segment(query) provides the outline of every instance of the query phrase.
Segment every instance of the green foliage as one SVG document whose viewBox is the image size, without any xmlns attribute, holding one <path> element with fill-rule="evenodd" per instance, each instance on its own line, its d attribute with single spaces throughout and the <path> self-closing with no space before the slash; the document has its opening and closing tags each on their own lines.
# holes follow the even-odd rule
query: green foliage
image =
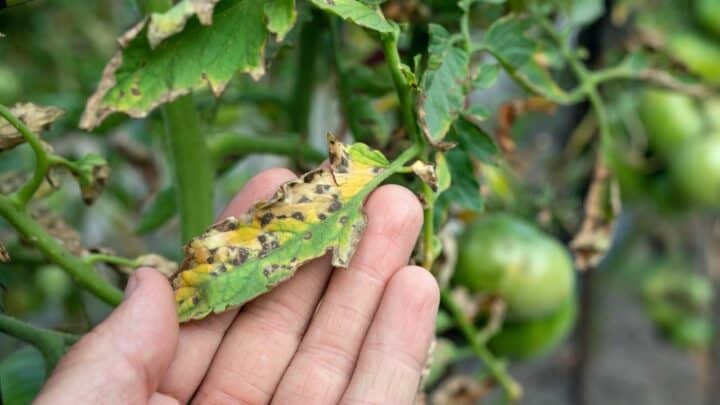
<svg viewBox="0 0 720 405">
<path fill-rule="evenodd" d="M 31 347 L 25 347 L 16 351 L 3 359 L 0 363 L 0 394 L 2 395 L 3 403 L 7 405 L 23 405 L 30 404 L 41 388 L 46 376 L 43 358 L 41 354 L 35 349 Z"/>
<path fill-rule="evenodd" d="M 241 305 L 292 276 L 302 263 L 332 250 L 336 265 L 347 265 L 363 225 L 362 202 L 375 187 L 387 181 L 404 185 L 422 198 L 425 220 L 413 260 L 436 274 L 442 287 L 442 310 L 437 327 L 440 344 L 424 388 L 434 390 L 456 362 L 472 356 L 484 364 L 478 385 L 500 387 L 512 402 L 522 392 L 497 355 L 518 361 L 554 349 L 572 326 L 575 316 L 573 267 L 568 249 L 580 268 L 603 270 L 608 249 L 628 232 L 615 226 L 618 206 L 625 204 L 633 232 L 658 251 L 686 250 L 690 240 L 698 256 L 718 242 L 710 231 L 695 229 L 715 221 L 720 203 L 718 27 L 714 1 L 615 2 L 610 10 L 602 0 L 332 0 L 195 0 L 139 2 L 143 9 L 107 1 L 80 6 L 67 0 L 2 11 L 1 15 L 0 103 L 33 101 L 0 110 L 0 209 L 2 236 L 12 261 L 0 276 L 13 317 L 0 315 L 2 331 L 39 347 L 51 366 L 75 337 L 31 326 L 18 319 L 47 319 L 47 326 L 72 325 L 82 334 L 108 310 L 83 299 L 82 289 L 115 306 L 121 299 L 121 277 L 106 277 L 101 268 L 125 271 L 140 263 L 164 267 L 173 281 L 181 322 Z M 714 294 L 709 284 L 674 276 L 647 289 L 648 314 L 671 340 L 684 347 L 705 347 L 715 329 L 705 315 Z M 224 221 L 198 236 L 241 183 L 263 167 L 284 165 L 301 174 L 325 160 L 318 137 L 331 129 L 348 145 L 349 155 L 329 153 L 330 164 L 282 187 L 273 200 L 256 205 L 248 217 Z M 5 402 L 27 402 L 40 384 L 28 370 L 42 371 L 35 354 L 25 349 L 0 362 L 0 384 Z M 330 186 L 352 185 L 352 192 L 337 194 L 340 207 L 299 185 Z M 80 197 L 94 208 L 80 210 L 79 197 L 64 184 L 61 172 L 69 172 L 80 187 Z M 179 256 L 178 234 L 189 243 L 180 267 L 153 253 Z M 582 119 L 560 107 L 581 104 L 589 109 Z M 687 311 L 702 289 L 702 313 Z M 667 212 L 689 214 L 672 224 Z M 356 165 L 353 179 L 343 170 L 347 164 Z M 663 212 L 631 208 L 646 203 Z"/>
</svg>

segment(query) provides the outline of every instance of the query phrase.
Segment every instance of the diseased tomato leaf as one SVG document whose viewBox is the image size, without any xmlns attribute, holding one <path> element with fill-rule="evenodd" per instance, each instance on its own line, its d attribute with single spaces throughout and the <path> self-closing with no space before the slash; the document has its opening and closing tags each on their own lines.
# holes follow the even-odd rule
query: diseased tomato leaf
<svg viewBox="0 0 720 405">
<path fill-rule="evenodd" d="M 466 84 L 469 80 L 469 55 L 467 51 L 454 45 L 452 36 L 440 25 L 432 24 L 428 27 L 430 31 L 430 40 L 428 65 L 420 84 L 420 95 L 418 105 L 418 116 L 423 134 L 431 144 L 436 145 L 440 143 L 449 130 L 453 122 L 463 109 L 468 89 Z"/>
<path fill-rule="evenodd" d="M 217 4 L 212 15 L 212 25 L 203 25 L 201 20 L 191 19 L 185 14 L 183 24 L 184 28 L 163 40 L 153 49 L 146 35 L 149 30 L 147 19 L 143 20 L 123 35 L 119 40 L 122 49 L 115 54 L 106 66 L 97 89 L 89 99 L 80 124 L 81 128 L 90 129 L 96 127 L 109 115 L 116 112 L 122 112 L 136 118 L 144 117 L 155 107 L 173 100 L 196 89 L 209 87 L 215 95 L 221 94 L 232 77 L 238 72 L 248 73 L 256 79 L 265 74 L 264 52 L 268 36 L 272 31 L 280 37 L 289 30 L 293 21 L 294 10 L 284 10 L 295 5 L 285 0 L 227 0 Z"/>
<path fill-rule="evenodd" d="M 183 30 L 187 21 L 195 14 L 202 25 L 211 25 L 214 8 L 219 0 L 182 0 L 167 11 L 160 13 L 152 13 L 148 27 L 148 39 L 152 47 L 154 48 L 167 38 Z"/>
<path fill-rule="evenodd" d="M 281 282 L 292 276 L 303 263 L 332 251 L 332 263 L 339 267 L 347 267 L 366 223 L 362 205 L 367 194 L 391 174 L 390 163 L 380 152 L 358 143 L 347 147 L 328 134 L 330 165 L 307 173 L 300 178 L 284 184 L 270 200 L 256 204 L 249 213 L 239 218 L 231 217 L 213 226 L 206 232 L 190 241 L 185 248 L 185 260 L 180 272 L 172 279 L 180 322 L 197 319 L 238 306 L 268 291 Z"/>
</svg>

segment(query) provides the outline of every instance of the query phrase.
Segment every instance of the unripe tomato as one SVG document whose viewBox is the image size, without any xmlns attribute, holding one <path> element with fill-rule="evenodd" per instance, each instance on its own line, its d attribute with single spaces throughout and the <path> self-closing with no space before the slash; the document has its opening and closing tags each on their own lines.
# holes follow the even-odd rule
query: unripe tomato
<svg viewBox="0 0 720 405">
<path fill-rule="evenodd" d="M 715 84 L 720 84 L 720 42 L 717 43 L 703 36 L 690 32 L 678 32 L 668 37 L 668 47 L 674 56 L 686 64 L 690 71 Z"/>
<path fill-rule="evenodd" d="M 709 33 L 716 35 L 720 40 L 720 1 L 716 0 L 694 0 L 694 9 L 695 19 L 699 25 Z"/>
<path fill-rule="evenodd" d="M 710 317 L 712 311 L 713 291 L 711 282 L 705 277 L 698 274 L 675 270 L 670 268 L 659 268 L 645 281 L 643 289 L 645 306 L 649 316 L 672 343 L 680 347 L 686 348 L 707 346 L 711 341 L 713 333 L 713 328 Z"/>
<path fill-rule="evenodd" d="M 460 239 L 458 261 L 453 279 L 453 284 L 466 286 L 472 293 L 483 292 L 503 298 L 507 305 L 509 319 L 526 319 L 546 315 L 560 306 L 572 293 L 574 285 L 574 272 L 572 262 L 566 249 L 557 241 L 526 222 L 508 215 L 496 214 L 483 217 L 468 226 Z"/>
<path fill-rule="evenodd" d="M 16 98 L 19 94 L 21 89 L 21 84 L 19 79 L 15 73 L 12 70 L 5 66 L 0 65 L 0 103 L 7 104 L 14 102 Z"/>
<path fill-rule="evenodd" d="M 698 136 L 701 132 L 703 125 L 703 119 L 691 98 L 676 92 L 656 89 L 648 89 L 642 94 L 639 105 L 639 114 L 647 132 L 649 142 L 653 149 L 664 155 L 673 153 L 675 149 L 689 139 Z"/>
<path fill-rule="evenodd" d="M 712 207 L 720 207 L 720 133 L 711 136 L 701 137 L 687 142 L 671 157 L 670 172 L 676 188 L 681 191 L 688 202 L 698 205 Z"/>
<path fill-rule="evenodd" d="M 577 303 L 574 296 L 565 300 L 560 307 L 544 317 L 526 320 L 505 322 L 500 331 L 487 342 L 490 349 L 496 355 L 509 357 L 515 359 L 527 359 L 548 353 L 559 345 L 568 335 L 572 329 L 575 322 L 577 311 Z"/>
</svg>

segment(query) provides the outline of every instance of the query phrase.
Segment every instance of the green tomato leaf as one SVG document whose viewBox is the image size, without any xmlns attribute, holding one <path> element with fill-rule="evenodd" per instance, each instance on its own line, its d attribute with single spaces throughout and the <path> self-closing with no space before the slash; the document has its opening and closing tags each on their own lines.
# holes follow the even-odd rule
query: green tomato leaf
<svg viewBox="0 0 720 405">
<path fill-rule="evenodd" d="M 511 15 L 499 19 L 492 24 L 485 35 L 482 42 L 482 46 L 494 55 L 506 68 L 514 70 L 523 65 L 530 59 L 535 48 L 535 43 L 526 36 L 525 32 L 529 26 L 530 21 Z"/>
<path fill-rule="evenodd" d="M 180 322 L 197 319 L 241 305 L 257 296 L 267 292 L 281 282 L 291 277 L 301 264 L 332 251 L 334 266 L 347 267 L 366 223 L 362 208 L 365 197 L 395 169 L 380 152 L 360 143 L 346 146 L 328 134 L 330 165 L 307 173 L 300 178 L 284 184 L 271 200 L 255 205 L 250 213 L 239 218 L 231 217 L 213 226 L 205 233 L 191 240 L 185 248 L 185 259 L 180 272 L 172 279 Z"/>
<path fill-rule="evenodd" d="M 215 95 L 220 95 L 236 71 L 247 73 L 256 79 L 264 75 L 264 50 L 269 30 L 277 30 L 278 35 L 288 29 L 287 21 L 281 23 L 280 10 L 286 10 L 274 0 L 270 3 L 264 0 L 227 0 L 219 3 L 215 9 L 212 26 L 204 26 L 196 19 L 188 20 L 184 29 L 163 41 L 153 50 L 143 33 L 148 31 L 146 19 L 139 23 L 120 38 L 121 50 L 116 53 L 106 67 L 96 92 L 89 99 L 80 123 L 81 128 L 90 129 L 96 127 L 109 115 L 116 112 L 122 112 L 134 117 L 145 117 L 153 108 L 173 100 L 193 90 L 209 86 Z"/>
<path fill-rule="evenodd" d="M 496 81 L 499 75 L 500 67 L 496 64 L 490 63 L 480 65 L 478 70 L 473 81 L 473 88 L 479 90 L 486 89 L 492 86 Z"/>
<path fill-rule="evenodd" d="M 466 51 L 453 45 L 453 38 L 441 25 L 431 24 L 429 28 L 430 32 L 430 40 L 428 65 L 420 84 L 420 93 L 418 105 L 418 118 L 423 134 L 431 144 L 438 145 L 446 135 L 452 123 L 463 109 L 467 90 L 466 82 L 469 75 L 469 55 Z"/>
<path fill-rule="evenodd" d="M 266 2 L 265 7 L 265 14 L 268 21 L 267 26 L 268 30 L 273 33 L 276 34 L 278 42 L 283 40 L 287 34 L 294 25 L 297 19 L 297 12 L 295 6 L 295 0 L 271 0 Z"/>
<path fill-rule="evenodd" d="M 202 25 L 211 25 L 213 12 L 215 6 L 219 0 L 182 0 L 167 11 L 160 13 L 151 13 L 147 34 L 151 47 L 154 48 L 167 38 L 180 32 L 184 29 L 186 22 L 195 14 Z"/>
<path fill-rule="evenodd" d="M 310 0 L 311 3 L 323 10 L 334 14 L 357 25 L 382 33 L 389 33 L 394 31 L 395 27 L 387 21 L 377 6 L 373 6 L 356 0 Z"/>
<path fill-rule="evenodd" d="M 452 176 L 446 159 L 444 153 L 440 152 L 436 152 L 435 157 L 436 166 L 437 184 L 437 193 L 439 194 L 443 192 L 449 188 L 451 184 Z"/>
<path fill-rule="evenodd" d="M 454 149 L 447 152 L 445 156 L 446 157 L 452 178 L 452 185 L 440 196 L 441 205 L 454 204 L 464 209 L 476 212 L 482 212 L 484 208 L 484 204 L 483 199 L 480 193 L 480 187 L 474 175 L 474 168 L 471 160 L 467 153 L 461 150 Z"/>
<path fill-rule="evenodd" d="M 460 117 L 453 125 L 452 135 L 450 139 L 458 143 L 460 149 L 473 157 L 481 160 L 485 162 L 492 162 L 493 158 L 497 155 L 498 151 L 497 147 L 491 137 L 481 128 L 466 118 Z"/>
<path fill-rule="evenodd" d="M 31 346 L 26 346 L 16 351 L 4 358 L 0 364 L 0 392 L 2 395 L 2 402 L 6 405 L 24 405 L 32 403 L 35 397 L 39 392 L 45 380 L 46 372 L 45 362 L 42 355 L 38 350 Z"/>
</svg>

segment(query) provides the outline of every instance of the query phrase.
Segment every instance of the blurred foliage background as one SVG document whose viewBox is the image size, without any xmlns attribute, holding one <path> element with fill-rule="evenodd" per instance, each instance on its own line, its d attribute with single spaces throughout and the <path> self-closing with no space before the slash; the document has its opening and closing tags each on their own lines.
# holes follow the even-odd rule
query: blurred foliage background
<svg viewBox="0 0 720 405">
<path fill-rule="evenodd" d="M 437 206 L 442 238 L 460 252 L 479 248 L 458 235 L 473 222 L 501 212 L 523 220 L 567 246 L 575 239 L 575 264 L 593 269 L 578 274 L 577 299 L 558 322 L 521 333 L 518 344 L 505 336 L 505 348 L 531 347 L 534 335 L 542 349 L 510 362 L 510 371 L 524 387 L 524 403 L 695 404 L 720 401 L 720 351 L 715 332 L 720 316 L 717 294 L 720 276 L 720 100 L 720 3 L 712 0 L 579 0 L 561 17 L 573 22 L 565 31 L 589 68 L 613 65 L 631 53 L 631 62 L 655 66 L 644 80 L 609 82 L 601 87 L 612 137 L 598 140 L 598 123 L 586 102 L 564 106 L 526 92 L 506 70 L 496 68 L 495 84 L 474 90 L 465 102 L 483 107 L 482 136 L 460 149 L 448 152 L 456 185 Z M 113 171 L 103 194 L 93 205 L 86 206 L 69 175 L 58 175 L 59 186 L 33 205 L 33 215 L 69 248 L 135 258 L 153 252 L 173 261 L 181 260 L 181 239 L 172 176 L 164 155 L 162 114 L 155 112 L 142 121 L 115 114 L 92 133 L 78 129 L 79 119 L 107 61 L 117 49 L 116 38 L 142 16 L 136 3 L 105 0 L 83 3 L 67 0 L 36 0 L 0 12 L 0 103 L 9 106 L 22 101 L 61 107 L 66 113 L 42 136 L 58 154 L 74 158 L 92 152 L 105 157 Z M 394 155 L 400 146 L 394 89 L 376 42 L 361 28 L 345 25 L 341 34 L 348 49 L 336 50 L 323 28 L 312 34 L 294 28 L 283 43 L 269 45 L 270 73 L 257 82 L 238 74 L 220 99 L 203 90 L 193 94 L 216 169 L 215 209 L 217 213 L 253 174 L 267 167 L 286 166 L 300 173 L 324 160 L 323 134 L 328 131 L 361 140 Z M 2 222 L 0 238 L 13 260 L 0 264 L 3 312 L 39 326 L 80 334 L 104 318 L 112 308 L 75 285 L 69 277 Z M 483 369 L 466 354 L 443 310 L 437 329 L 446 339 L 438 344 L 427 399 L 434 403 L 472 403 L 497 399 L 487 386 L 461 378 Z M 391 0 L 380 3 L 387 18 L 410 24 L 412 31 L 401 44 L 406 59 L 427 49 L 429 21 L 456 29 L 462 13 L 453 0 Z M 43 381 L 26 373 L 43 375 L 42 359 L 35 350 L 8 336 L 0 335 L 0 389 L 22 386 L 28 392 L 13 392 L 14 398 L 30 398 L 34 392 L 28 381 Z M 570 88 L 574 82 L 558 50 L 549 45 L 532 54 L 542 73 L 532 77 L 541 86 Z M 0 156 L 3 194 L 34 171 L 32 149 L 23 145 Z M 481 36 L 490 24 L 511 9 L 522 13 L 528 2 L 480 1 L 471 11 L 472 34 Z M 587 241 L 581 238 L 589 206 L 609 221 Z M 342 90 L 355 96 L 363 119 L 360 124 L 343 119 Z M 106 279 L 122 286 L 127 274 L 105 264 L 97 268 Z M 298 44 L 302 35 L 317 36 L 310 58 Z M 349 82 L 340 84 L 336 71 L 338 62 L 351 72 Z M 301 26 L 313 17 L 306 4 L 299 2 Z M 605 205 L 586 203 L 594 188 Z M 311 72 L 307 83 L 295 81 L 300 70 Z M 503 339 L 496 340 L 493 350 L 503 352 Z M 543 81 L 547 71 L 553 71 L 552 82 Z M 401 178 L 396 181 L 414 186 L 413 180 Z"/>
</svg>

